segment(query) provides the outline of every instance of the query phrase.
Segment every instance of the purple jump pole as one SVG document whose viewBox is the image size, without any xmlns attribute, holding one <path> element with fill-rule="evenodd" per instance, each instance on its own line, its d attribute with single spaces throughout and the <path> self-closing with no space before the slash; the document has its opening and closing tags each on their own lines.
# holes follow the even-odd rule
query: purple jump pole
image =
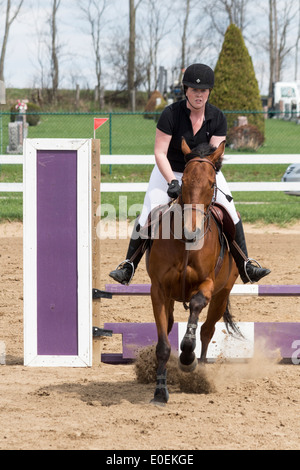
<svg viewBox="0 0 300 470">
<path fill-rule="evenodd" d="M 140 349 L 156 344 L 157 340 L 157 331 L 155 323 L 105 323 L 103 328 L 112 330 L 114 334 L 122 334 L 122 340 L 123 354 L 102 354 L 102 358 L 103 362 L 130 362 L 135 359 Z M 174 323 L 172 330 L 169 336 L 169 339 L 173 353 L 178 351 L 178 324 Z"/>
<path fill-rule="evenodd" d="M 300 285 L 249 285 L 243 286 L 235 285 L 236 287 L 240 287 L 238 294 L 240 295 L 263 296 L 300 296 Z M 132 284 L 128 286 L 127 285 L 109 284 L 105 284 L 106 291 L 111 293 L 114 295 L 150 295 L 151 285 L 149 284 Z M 230 295 L 235 295 L 234 288 Z"/>
<path fill-rule="evenodd" d="M 279 353 L 281 358 L 296 365 L 300 364 L 300 323 L 243 323 L 236 323 L 240 329 L 246 333 L 245 340 L 238 338 L 233 349 L 228 349 L 228 341 L 224 343 L 223 357 L 235 360 L 237 356 L 241 360 L 250 358 L 248 351 L 250 342 L 252 345 L 252 354 L 256 350 L 266 355 L 266 357 Z M 109 363 L 121 363 L 132 362 L 136 357 L 139 350 L 157 342 L 157 333 L 155 323 L 105 323 L 103 327 L 113 331 L 113 334 L 122 334 L 122 342 L 123 352 L 119 354 L 113 353 L 106 353 L 102 354 L 102 361 Z M 169 337 L 173 353 L 176 354 L 180 340 L 179 335 L 179 323 L 175 323 Z M 221 341 L 224 335 L 225 325 L 222 331 Z M 207 358 L 211 359 L 213 356 Z"/>
<path fill-rule="evenodd" d="M 258 291 L 260 296 L 300 296 L 300 285 L 258 285 Z"/>
<path fill-rule="evenodd" d="M 112 284 L 106 284 L 105 289 L 106 287 L 106 291 L 115 295 L 148 295 L 150 294 L 151 286 L 150 284 L 134 284 L 127 286 L 128 285 Z"/>
<path fill-rule="evenodd" d="M 270 322 L 258 322 L 254 324 L 254 334 L 255 340 L 259 347 L 263 347 L 267 351 L 273 352 L 278 350 L 282 359 L 292 359 L 293 364 L 299 364 L 300 360 L 300 323 L 290 322 L 292 323 Z"/>
</svg>

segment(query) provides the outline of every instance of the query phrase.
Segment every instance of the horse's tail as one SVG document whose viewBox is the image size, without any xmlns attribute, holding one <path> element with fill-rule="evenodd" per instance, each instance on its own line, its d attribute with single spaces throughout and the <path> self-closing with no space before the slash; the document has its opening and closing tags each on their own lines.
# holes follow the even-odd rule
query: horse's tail
<svg viewBox="0 0 300 470">
<path fill-rule="evenodd" d="M 227 303 L 225 311 L 223 315 L 223 319 L 225 323 L 226 329 L 229 334 L 238 335 L 236 336 L 244 338 L 243 334 L 241 332 L 236 324 L 233 320 L 233 317 L 230 312 L 230 301 L 229 296 L 227 302 Z M 231 329 L 232 331 L 228 330 Z"/>
</svg>

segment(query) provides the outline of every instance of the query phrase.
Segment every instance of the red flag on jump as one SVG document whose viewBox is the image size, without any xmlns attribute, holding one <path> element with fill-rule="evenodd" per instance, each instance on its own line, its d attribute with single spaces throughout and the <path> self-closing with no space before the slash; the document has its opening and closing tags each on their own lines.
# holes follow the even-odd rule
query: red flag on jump
<svg viewBox="0 0 300 470">
<path fill-rule="evenodd" d="M 107 118 L 94 118 L 94 130 L 98 129 L 101 126 L 109 119 Z"/>
</svg>

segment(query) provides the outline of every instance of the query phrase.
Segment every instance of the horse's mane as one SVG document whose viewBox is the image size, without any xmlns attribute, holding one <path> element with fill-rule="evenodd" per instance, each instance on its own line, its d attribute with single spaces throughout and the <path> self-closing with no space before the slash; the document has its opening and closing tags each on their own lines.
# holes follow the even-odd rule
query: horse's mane
<svg viewBox="0 0 300 470">
<path fill-rule="evenodd" d="M 216 149 L 217 148 L 208 143 L 202 143 L 197 146 L 190 151 L 192 152 L 186 155 L 185 156 L 185 161 L 186 163 L 192 159 L 196 157 L 205 158 L 210 156 Z M 215 164 L 216 170 L 217 173 L 221 168 L 222 166 L 222 155 Z"/>
</svg>

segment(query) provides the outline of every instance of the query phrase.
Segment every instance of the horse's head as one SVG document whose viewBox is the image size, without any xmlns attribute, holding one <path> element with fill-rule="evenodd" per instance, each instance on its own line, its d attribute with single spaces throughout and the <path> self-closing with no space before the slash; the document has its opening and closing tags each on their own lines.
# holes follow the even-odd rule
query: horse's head
<svg viewBox="0 0 300 470">
<path fill-rule="evenodd" d="M 186 164 L 192 159 L 196 157 L 209 159 L 216 167 L 216 171 L 220 171 L 222 164 L 222 157 L 224 153 L 226 141 L 221 142 L 218 148 L 214 147 L 208 143 L 202 143 L 197 146 L 191 150 L 183 136 L 182 139 L 181 148 L 185 158 Z"/>
<path fill-rule="evenodd" d="M 222 158 L 225 148 L 225 140 L 216 148 L 207 143 L 199 144 L 198 146 L 191 150 L 183 137 L 182 139 L 182 151 L 184 155 L 186 164 L 182 180 L 182 195 L 183 203 L 188 204 L 202 204 L 206 207 L 210 204 L 213 196 L 216 176 L 216 172 L 219 171 L 222 165 Z"/>
<path fill-rule="evenodd" d="M 195 233 L 202 229 L 198 226 L 203 224 L 203 220 L 208 209 L 214 198 L 216 185 L 216 172 L 221 168 L 225 145 L 225 140 L 216 148 L 208 144 L 201 144 L 191 150 L 187 144 L 184 138 L 182 138 L 182 151 L 185 157 L 186 165 L 182 179 L 182 201 L 184 205 L 185 213 L 185 233 L 192 233 L 195 238 Z"/>
</svg>

